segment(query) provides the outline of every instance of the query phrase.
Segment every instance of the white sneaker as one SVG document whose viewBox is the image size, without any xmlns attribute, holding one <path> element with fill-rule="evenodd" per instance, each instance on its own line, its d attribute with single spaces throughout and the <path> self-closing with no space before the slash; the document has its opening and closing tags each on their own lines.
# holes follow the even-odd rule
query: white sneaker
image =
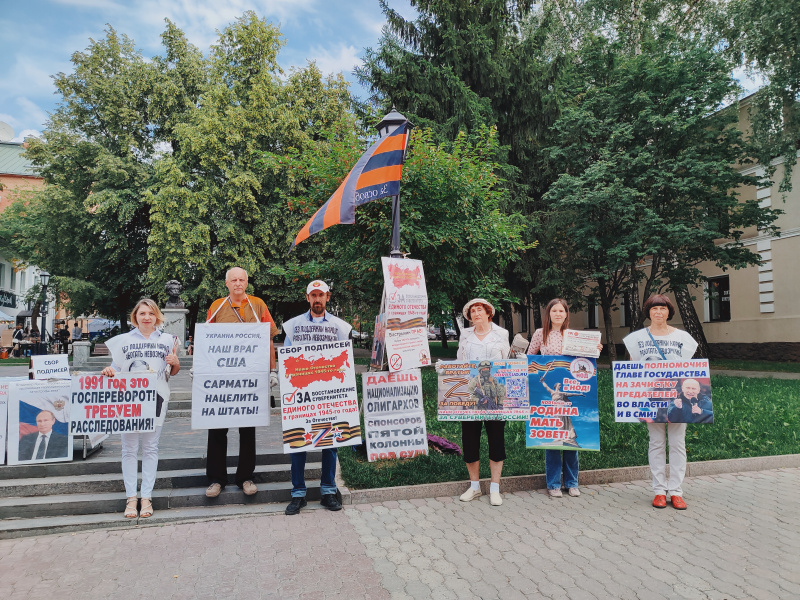
<svg viewBox="0 0 800 600">
<path fill-rule="evenodd" d="M 562 492 L 560 488 L 556 488 L 558 489 L 548 489 L 548 493 L 550 497 L 556 498 L 560 498 L 563 496 Z"/>
<path fill-rule="evenodd" d="M 568 492 L 569 496 L 573 497 L 577 497 L 581 495 L 579 488 L 575 487 L 573 487 L 568 489 Z"/>
<path fill-rule="evenodd" d="M 502 505 L 503 501 L 501 494 L 498 492 L 490 492 L 490 504 L 493 506 L 498 506 Z"/>
<path fill-rule="evenodd" d="M 475 490 L 470 487 L 470 488 L 459 497 L 462 502 L 468 502 L 477 498 L 482 495 L 481 489 Z"/>
</svg>

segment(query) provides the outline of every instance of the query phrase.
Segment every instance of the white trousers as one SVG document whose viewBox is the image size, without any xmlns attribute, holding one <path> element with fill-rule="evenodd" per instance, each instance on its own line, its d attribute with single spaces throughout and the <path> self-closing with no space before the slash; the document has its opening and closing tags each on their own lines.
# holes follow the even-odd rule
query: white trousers
<svg viewBox="0 0 800 600">
<path fill-rule="evenodd" d="M 668 494 L 682 497 L 682 484 L 686 469 L 686 456 L 685 441 L 686 423 L 648 423 L 649 439 L 649 463 L 652 479 L 652 487 L 655 495 L 664 495 Z M 669 481 L 666 480 L 666 455 L 667 435 L 669 446 L 669 458 L 670 472 Z"/>
<path fill-rule="evenodd" d="M 121 433 L 122 452 L 122 471 L 127 497 L 137 497 L 138 461 L 138 453 L 140 442 L 142 449 L 142 475 L 141 498 L 151 498 L 156 477 L 158 461 L 158 445 L 162 427 L 156 426 L 155 431 L 148 433 Z"/>
</svg>

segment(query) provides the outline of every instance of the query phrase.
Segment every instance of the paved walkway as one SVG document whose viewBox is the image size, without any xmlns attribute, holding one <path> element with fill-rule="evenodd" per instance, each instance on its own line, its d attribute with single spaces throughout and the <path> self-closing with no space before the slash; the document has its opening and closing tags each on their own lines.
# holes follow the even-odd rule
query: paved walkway
<svg viewBox="0 0 800 600">
<path fill-rule="evenodd" d="M 653 509 L 646 481 L 586 487 L 580 498 L 551 499 L 541 492 L 506 494 L 503 507 L 491 507 L 486 496 L 465 505 L 452 497 L 348 507 L 339 513 L 308 509 L 296 517 L 262 516 L 226 520 L 57 535 L 0 541 L 0 589 L 4 598 L 33 600 L 39 598 L 232 598 L 333 599 L 477 598 L 658 599 L 783 599 L 800 597 L 800 468 L 686 479 L 687 511 Z"/>
</svg>

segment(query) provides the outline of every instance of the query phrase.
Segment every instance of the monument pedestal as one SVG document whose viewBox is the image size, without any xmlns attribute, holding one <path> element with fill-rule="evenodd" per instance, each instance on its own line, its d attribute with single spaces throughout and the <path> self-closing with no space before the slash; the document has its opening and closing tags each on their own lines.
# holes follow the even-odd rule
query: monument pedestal
<svg viewBox="0 0 800 600">
<path fill-rule="evenodd" d="M 73 358 L 72 369 L 80 369 L 84 367 L 89 360 L 91 351 L 91 341 L 73 341 Z"/>
<path fill-rule="evenodd" d="M 186 356 L 185 342 L 186 340 L 186 316 L 190 310 L 181 308 L 166 308 L 162 309 L 165 319 L 162 329 L 166 333 L 174 335 L 179 339 L 179 346 L 176 354 L 180 357 Z"/>
</svg>

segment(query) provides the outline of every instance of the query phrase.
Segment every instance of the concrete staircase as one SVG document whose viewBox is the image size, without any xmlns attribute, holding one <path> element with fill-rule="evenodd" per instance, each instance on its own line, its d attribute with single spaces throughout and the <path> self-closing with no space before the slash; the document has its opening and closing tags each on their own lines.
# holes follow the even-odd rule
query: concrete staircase
<svg viewBox="0 0 800 600">
<path fill-rule="evenodd" d="M 260 488 L 256 495 L 248 497 L 233 484 L 229 484 L 217 498 L 207 499 L 204 452 L 206 432 L 190 429 L 191 396 L 187 374 L 181 374 L 173 387 L 165 427 L 173 444 L 166 444 L 163 433 L 156 483 L 152 498 L 155 514 L 147 519 L 127 519 L 123 517 L 125 494 L 120 462 L 118 436 L 112 436 L 99 452 L 82 461 L 76 446 L 73 462 L 10 466 L 0 466 L 0 539 L 89 529 L 161 524 L 174 521 L 218 519 L 244 514 L 282 513 L 291 496 L 290 457 L 282 452 L 280 445 L 280 418 L 278 409 L 273 411 L 269 437 L 273 442 L 259 442 L 254 480 Z M 308 488 L 307 499 L 311 501 L 320 499 L 321 452 L 308 452 L 305 475 Z M 94 357 L 84 372 L 97 372 L 110 363 L 108 358 Z M 228 456 L 229 481 L 233 482 L 238 456 Z M 191 367 L 192 357 L 180 361 L 186 370 Z M 229 452 L 235 452 L 238 445 L 229 440 Z M 191 444 L 173 442 L 178 438 L 191 440 Z M 319 508 L 319 504 L 311 502 L 307 509 Z"/>
<path fill-rule="evenodd" d="M 173 521 L 216 518 L 242 514 L 282 512 L 292 496 L 288 456 L 277 452 L 258 453 L 254 480 L 260 489 L 254 496 L 246 496 L 235 485 L 229 484 L 217 498 L 206 498 L 205 460 L 201 457 L 160 456 L 158 473 L 152 499 L 155 511 L 154 517 L 146 519 L 125 519 L 122 514 L 125 506 L 125 495 L 119 457 L 93 457 L 89 460 L 41 465 L 21 465 L 0 468 L 0 539 L 99 528 L 156 524 Z M 306 474 L 309 500 L 320 499 L 319 482 L 322 456 L 319 452 L 309 452 Z M 229 478 L 232 482 L 238 457 L 228 457 Z"/>
</svg>

